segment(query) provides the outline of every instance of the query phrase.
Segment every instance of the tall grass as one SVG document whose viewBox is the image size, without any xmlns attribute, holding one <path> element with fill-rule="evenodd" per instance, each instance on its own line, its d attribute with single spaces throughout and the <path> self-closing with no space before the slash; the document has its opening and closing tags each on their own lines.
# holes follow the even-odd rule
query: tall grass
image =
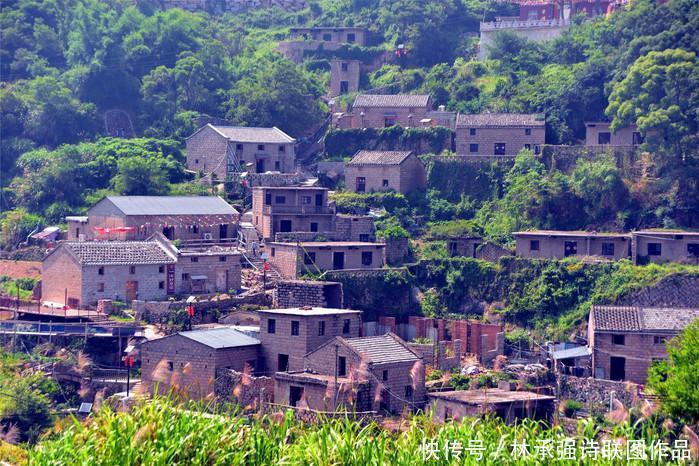
<svg viewBox="0 0 699 466">
<path fill-rule="evenodd" d="M 424 415 L 415 416 L 403 421 L 403 427 L 393 432 L 373 423 L 363 424 L 346 419 L 328 419 L 319 424 L 309 425 L 295 421 L 291 412 L 261 417 L 244 418 L 236 413 L 210 414 L 195 410 L 186 410 L 162 398 L 139 404 L 129 413 L 116 412 L 105 406 L 92 417 L 82 422 L 77 420 L 45 440 L 29 452 L 29 465 L 220 465 L 389 465 L 486 464 L 519 465 L 557 464 L 667 464 L 668 460 L 627 461 L 623 459 L 592 458 L 558 461 L 554 445 L 554 458 L 544 460 L 534 457 L 518 458 L 512 455 L 512 445 L 515 440 L 533 445 L 548 439 L 554 444 L 570 436 L 560 427 L 549 427 L 544 424 L 527 420 L 515 426 L 509 426 L 496 419 L 472 419 L 439 425 Z M 660 429 L 651 423 L 619 426 L 611 432 L 601 433 L 592 421 L 581 421 L 575 434 L 576 441 L 605 437 L 623 443 L 635 439 L 644 439 L 649 447 Z M 464 451 L 458 459 L 444 454 L 444 445 L 459 442 L 466 448 L 471 440 L 481 440 L 485 449 L 482 460 Z M 426 456 L 420 446 L 425 442 L 435 441 L 440 449 L 437 459 Z"/>
</svg>

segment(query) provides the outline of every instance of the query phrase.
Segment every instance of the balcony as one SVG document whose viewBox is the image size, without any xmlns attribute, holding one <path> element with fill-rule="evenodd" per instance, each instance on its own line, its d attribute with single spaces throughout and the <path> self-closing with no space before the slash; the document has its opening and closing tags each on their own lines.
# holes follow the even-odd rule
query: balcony
<svg viewBox="0 0 699 466">
<path fill-rule="evenodd" d="M 263 214 L 269 215 L 276 214 L 307 215 L 334 215 L 335 212 L 333 208 L 326 206 L 317 206 L 308 204 L 300 205 L 278 205 L 267 205 L 263 206 Z"/>
</svg>

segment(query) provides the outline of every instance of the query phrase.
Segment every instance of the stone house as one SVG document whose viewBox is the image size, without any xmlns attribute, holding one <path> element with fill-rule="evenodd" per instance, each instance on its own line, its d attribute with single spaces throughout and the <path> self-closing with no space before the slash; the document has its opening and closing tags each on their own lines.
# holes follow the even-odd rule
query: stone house
<svg viewBox="0 0 699 466">
<path fill-rule="evenodd" d="M 601 379 L 629 381 L 643 385 L 646 381 L 648 368 L 654 360 L 667 358 L 666 345 L 667 341 L 678 334 L 687 326 L 699 318 L 699 309 L 681 308 L 653 308 L 618 306 L 592 306 L 588 326 L 588 344 L 592 352 L 592 365 L 594 377 Z"/>
<path fill-rule="evenodd" d="M 235 230 L 240 214 L 223 199 L 217 196 L 106 196 L 89 209 L 86 217 L 66 216 L 68 226 L 67 239 L 71 241 L 96 239 L 103 240 L 143 240 L 156 233 L 162 233 L 167 239 L 196 243 L 217 243 L 230 242 L 236 238 Z"/>
<path fill-rule="evenodd" d="M 341 309 L 315 308 L 301 308 L 273 309 L 258 311 L 260 316 L 260 337 L 263 361 L 258 367 L 264 369 L 266 376 L 277 372 L 298 371 L 304 369 L 304 356 L 328 341 L 338 336 L 343 336 L 349 338 L 358 337 L 361 329 L 361 311 Z"/>
<path fill-rule="evenodd" d="M 631 251 L 631 235 L 620 233 L 606 233 L 571 231 L 549 231 L 540 230 L 536 231 L 518 232 L 513 233 L 516 239 L 516 255 L 520 257 L 533 258 L 559 259 L 572 256 L 583 257 L 592 257 L 610 260 L 617 260 L 630 257 Z"/>
<path fill-rule="evenodd" d="M 354 44 L 360 46 L 366 45 L 367 33 L 363 28 L 355 27 L 298 27 L 290 29 L 290 37 L 292 40 L 315 41 L 343 44 Z"/>
<path fill-rule="evenodd" d="M 332 230 L 335 213 L 335 208 L 328 203 L 328 188 L 301 186 L 285 186 L 281 187 L 257 187 L 252 189 L 252 222 L 259 234 L 266 240 L 273 239 L 277 232 L 324 232 Z"/>
<path fill-rule="evenodd" d="M 421 121 L 427 118 L 427 113 L 432 109 L 429 95 L 414 95 L 402 94 L 390 95 L 360 94 L 355 98 L 351 112 L 346 114 L 336 115 L 336 125 L 342 129 L 353 128 L 384 128 L 396 125 L 404 127 L 417 127 L 421 125 Z"/>
<path fill-rule="evenodd" d="M 357 390 L 353 406 L 357 411 L 387 411 L 393 413 L 402 413 L 405 409 L 414 411 L 424 406 L 426 393 L 424 366 L 420 357 L 407 346 L 398 336 L 389 333 L 381 336 L 353 338 L 339 337 L 329 341 L 307 354 L 304 359 L 305 371 L 295 374 L 284 374 L 283 378 L 277 378 L 275 385 L 275 399 L 293 405 L 296 400 L 303 399 L 309 407 L 321 406 L 326 407 L 333 398 L 335 390 L 344 393 L 348 384 L 350 390 Z M 323 377 L 333 377 L 338 376 L 338 386 L 331 386 L 328 394 L 328 384 L 324 385 L 325 390 L 321 391 L 305 382 L 304 378 Z M 360 389 L 350 384 L 360 385 Z M 330 410 L 334 408 L 330 402 Z"/>
<path fill-rule="evenodd" d="M 426 169 L 421 160 L 412 151 L 375 151 L 359 150 L 345 167 L 345 177 L 347 188 L 358 193 L 393 190 L 402 193 L 407 193 L 414 190 L 426 188 Z"/>
<path fill-rule="evenodd" d="M 461 156 L 514 156 L 524 149 L 528 149 L 539 155 L 542 146 L 545 142 L 545 120 L 543 116 L 538 114 L 484 113 L 486 114 L 458 114 L 455 133 L 455 143 L 456 155 Z"/>
<path fill-rule="evenodd" d="M 262 173 L 274 171 L 275 172 L 289 173 L 294 171 L 295 167 L 294 139 L 276 127 L 268 128 L 252 127 L 218 126 L 206 124 L 186 139 L 187 153 L 187 169 L 203 173 L 207 181 L 224 180 L 228 177 L 241 172 Z"/>
<path fill-rule="evenodd" d="M 295 279 L 305 273 L 315 274 L 330 270 L 342 270 L 375 269 L 382 268 L 385 264 L 385 244 L 379 243 L 340 241 L 329 241 L 325 242 L 302 242 L 292 243 L 270 242 L 266 246 L 269 252 L 268 260 L 283 277 L 289 279 Z"/>
<path fill-rule="evenodd" d="M 637 146 L 643 143 L 643 137 L 634 124 L 617 130 L 613 132 L 610 127 L 611 123 L 607 122 L 585 122 L 586 132 L 585 146 L 602 146 L 606 145 L 617 146 Z"/>
<path fill-rule="evenodd" d="M 633 248 L 632 246 L 633 262 L 637 264 L 649 262 L 657 263 L 670 262 L 677 262 L 695 264 L 699 264 L 699 232 L 695 232 L 676 230 L 643 230 L 632 233 Z"/>
<path fill-rule="evenodd" d="M 201 251 L 181 251 L 161 235 L 157 234 L 145 241 L 69 241 L 60 243 L 44 259 L 42 266 L 42 300 L 75 308 L 94 306 L 101 298 L 129 302 L 136 299 L 143 300 L 161 301 L 177 294 L 202 294 L 240 289 L 241 279 L 240 256 L 238 250 L 219 248 Z"/>
<path fill-rule="evenodd" d="M 488 414 L 502 418 L 506 423 L 512 424 L 525 418 L 548 421 L 553 419 L 555 397 L 527 391 L 514 391 L 498 388 L 437 392 L 427 394 L 427 405 L 433 419 L 439 422 L 457 421 L 467 417 L 479 417 Z"/>
<path fill-rule="evenodd" d="M 359 91 L 361 64 L 360 60 L 352 60 L 332 59 L 330 63 L 330 97 L 334 97 Z"/>
<path fill-rule="evenodd" d="M 217 371 L 224 369 L 232 369 L 239 372 L 247 371 L 252 374 L 256 373 L 260 352 L 260 340 L 230 327 L 216 328 L 181 332 L 157 339 L 144 342 L 141 346 L 141 381 L 148 392 L 156 392 L 165 395 L 172 389 L 181 390 L 191 399 L 203 399 L 213 392 Z"/>
</svg>

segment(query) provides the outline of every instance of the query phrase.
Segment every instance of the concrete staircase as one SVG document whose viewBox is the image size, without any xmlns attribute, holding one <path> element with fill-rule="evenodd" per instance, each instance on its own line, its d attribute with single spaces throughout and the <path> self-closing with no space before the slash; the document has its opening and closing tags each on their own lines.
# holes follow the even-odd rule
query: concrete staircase
<svg viewBox="0 0 699 466">
<path fill-rule="evenodd" d="M 261 273 L 263 273 L 264 262 L 258 253 L 257 258 L 251 252 L 244 252 L 244 260 L 250 268 L 254 269 Z M 275 283 L 283 278 L 273 265 L 268 262 L 269 266 L 269 270 L 267 270 L 267 283 L 270 284 Z"/>
</svg>

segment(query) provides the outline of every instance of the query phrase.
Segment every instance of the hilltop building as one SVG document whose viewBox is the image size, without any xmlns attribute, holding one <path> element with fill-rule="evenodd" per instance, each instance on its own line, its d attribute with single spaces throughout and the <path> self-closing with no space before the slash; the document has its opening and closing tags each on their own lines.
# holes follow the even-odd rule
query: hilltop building
<svg viewBox="0 0 699 466">
<path fill-rule="evenodd" d="M 402 193 L 407 193 L 414 190 L 426 188 L 426 169 L 421 160 L 412 151 L 373 151 L 361 150 L 356 153 L 350 162 L 345 164 L 345 177 L 347 188 L 358 193 L 393 190 Z"/>
<path fill-rule="evenodd" d="M 545 120 L 542 115 L 530 114 L 484 113 L 486 114 L 459 114 L 456 121 L 455 140 L 456 154 L 460 156 L 476 156 L 480 155 L 495 156 L 515 156 L 523 149 L 531 150 L 536 154 L 541 153 L 541 147 L 545 142 Z"/>
</svg>

